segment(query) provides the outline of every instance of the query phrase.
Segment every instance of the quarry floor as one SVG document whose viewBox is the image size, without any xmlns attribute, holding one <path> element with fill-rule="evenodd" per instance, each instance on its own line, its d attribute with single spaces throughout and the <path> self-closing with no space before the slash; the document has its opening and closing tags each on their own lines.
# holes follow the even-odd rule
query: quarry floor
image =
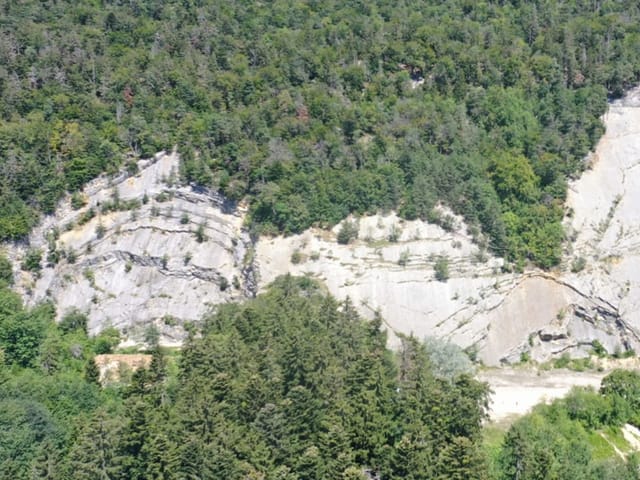
<svg viewBox="0 0 640 480">
<path fill-rule="evenodd" d="M 624 359 L 592 359 L 594 369 L 587 371 L 576 371 L 565 369 L 543 369 L 536 366 L 521 366 L 486 369 L 480 370 L 477 375 L 478 379 L 488 383 L 492 391 L 490 402 L 490 421 L 500 425 L 508 425 L 519 416 L 527 413 L 537 404 L 543 402 L 548 403 L 558 398 L 563 398 L 574 386 L 599 388 L 602 380 L 606 376 L 613 370 L 618 368 L 640 370 L 640 358 L 628 358 Z"/>
<path fill-rule="evenodd" d="M 508 424 L 519 416 L 527 413 L 538 403 L 551 401 L 564 396 L 575 386 L 591 387 L 598 389 L 602 380 L 608 372 L 578 372 L 561 369 L 547 370 L 547 371 L 529 368 L 503 368 L 482 371 L 478 375 L 479 379 L 488 383 L 492 391 L 490 403 L 490 420 L 498 424 Z"/>
</svg>

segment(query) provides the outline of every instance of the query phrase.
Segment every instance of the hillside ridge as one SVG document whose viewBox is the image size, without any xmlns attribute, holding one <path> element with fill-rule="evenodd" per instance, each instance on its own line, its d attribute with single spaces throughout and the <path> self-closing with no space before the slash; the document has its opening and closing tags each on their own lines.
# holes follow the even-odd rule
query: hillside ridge
<svg viewBox="0 0 640 480">
<path fill-rule="evenodd" d="M 349 298 L 365 316 L 380 310 L 391 333 L 442 336 L 469 350 L 488 365 L 517 362 L 524 357 L 542 361 L 566 353 L 576 357 L 588 354 L 595 339 L 611 354 L 640 348 L 637 272 L 640 219 L 634 213 L 635 195 L 633 167 L 640 156 L 640 134 L 634 126 L 640 124 L 639 90 L 633 90 L 622 100 L 612 103 L 606 116 L 607 131 L 593 154 L 592 168 L 571 185 L 564 226 L 574 240 L 567 245 L 563 271 L 526 270 L 521 273 L 505 272 L 506 263 L 475 244 L 462 219 L 440 206 L 442 216 L 448 217 L 448 229 L 419 220 L 407 221 L 392 213 L 352 218 L 357 227 L 357 240 L 342 246 L 336 239 L 343 223 L 330 230 L 310 229 L 298 235 L 252 238 L 245 226 L 247 209 L 207 189 L 178 183 L 179 155 L 160 151 L 152 160 L 139 161 L 137 174 L 123 172 L 114 178 L 101 177 L 84 188 L 85 205 L 74 211 L 70 197 L 30 235 L 29 246 L 14 244 L 8 248 L 15 265 L 20 265 L 30 249 L 42 249 L 44 268 L 36 272 L 18 272 L 17 288 L 31 304 L 48 299 L 55 301 L 60 316 L 73 307 L 88 313 L 93 334 L 111 325 L 119 328 L 132 343 L 140 342 L 150 324 L 158 329 L 165 344 L 179 345 L 185 334 L 183 324 L 197 321 L 217 304 L 251 297 L 282 274 L 310 275 L 323 281 L 336 298 Z M 446 264 L 446 278 L 436 278 L 437 263 Z M 60 261 L 45 265 L 54 252 Z"/>
</svg>

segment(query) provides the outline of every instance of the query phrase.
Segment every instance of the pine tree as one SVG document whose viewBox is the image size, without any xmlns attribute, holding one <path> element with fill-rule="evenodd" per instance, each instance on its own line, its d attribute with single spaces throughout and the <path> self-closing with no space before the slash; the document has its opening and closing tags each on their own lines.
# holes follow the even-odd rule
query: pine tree
<svg viewBox="0 0 640 480">
<path fill-rule="evenodd" d="M 339 478 L 346 469 L 354 465 L 354 455 L 348 440 L 347 433 L 343 427 L 339 415 L 336 414 L 331 416 L 324 421 L 324 430 L 320 436 L 319 443 L 325 461 L 322 466 L 322 478 L 330 479 Z"/>
<path fill-rule="evenodd" d="M 455 437 L 452 441 L 441 450 L 437 463 L 437 480 L 483 480 L 487 478 L 487 472 L 486 463 L 481 451 L 478 448 L 469 438 L 463 437 Z"/>
<path fill-rule="evenodd" d="M 100 385 L 100 371 L 95 360 L 95 358 L 91 358 L 85 365 L 84 374 L 84 378 L 86 382 L 98 385 Z"/>
<path fill-rule="evenodd" d="M 146 460 L 145 471 L 144 476 L 145 480 L 172 480 L 177 478 L 177 464 L 179 460 L 177 448 L 162 431 L 151 435 L 149 439 L 144 445 L 142 451 L 143 455 Z"/>
<path fill-rule="evenodd" d="M 121 471 L 120 463 L 121 459 L 118 454 L 118 441 L 122 427 L 122 420 L 104 411 L 99 411 L 84 427 L 80 435 L 70 450 L 67 465 L 67 477 L 76 480 L 112 480 L 120 477 Z"/>
<path fill-rule="evenodd" d="M 149 437 L 149 417 L 152 413 L 151 406 L 146 402 L 140 399 L 132 398 L 127 401 L 128 405 L 127 412 L 128 421 L 122 432 L 119 444 L 120 448 L 119 452 L 123 459 L 122 466 L 123 473 L 128 480 L 137 480 L 143 478 L 147 463 L 143 450 L 145 443 Z"/>
<path fill-rule="evenodd" d="M 59 447 L 49 440 L 45 440 L 41 445 L 34 459 L 31 474 L 31 480 L 55 480 L 59 478 Z"/>
<path fill-rule="evenodd" d="M 394 445 L 394 455 L 392 461 L 393 478 L 412 480 L 433 478 L 433 473 L 434 467 L 431 437 L 428 428 L 419 424 L 409 426 L 403 437 Z"/>
</svg>

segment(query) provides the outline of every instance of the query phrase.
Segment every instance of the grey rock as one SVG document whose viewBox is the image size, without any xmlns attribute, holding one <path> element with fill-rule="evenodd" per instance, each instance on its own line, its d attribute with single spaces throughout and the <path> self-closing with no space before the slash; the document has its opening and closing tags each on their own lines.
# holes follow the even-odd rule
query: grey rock
<svg viewBox="0 0 640 480">
<path fill-rule="evenodd" d="M 391 347 L 398 344 L 397 333 L 442 337 L 474 352 L 486 365 L 518 362 L 523 354 L 542 362 L 559 355 L 585 356 L 596 339 L 611 353 L 640 348 L 640 187 L 640 89 L 611 105 L 604 119 L 608 130 L 589 159 L 590 169 L 570 185 L 565 226 L 571 237 L 562 268 L 552 273 L 531 269 L 521 274 L 502 273 L 503 261 L 479 249 L 461 220 L 442 206 L 442 213 L 453 217 L 451 232 L 422 221 L 404 221 L 392 213 L 358 218 L 359 238 L 349 246 L 336 243 L 337 226 L 331 231 L 314 229 L 289 237 L 262 238 L 254 244 L 244 226 L 246 209 L 209 190 L 177 182 L 178 154 L 161 152 L 153 158 L 139 162 L 139 174 L 97 178 L 84 189 L 87 205 L 74 212 L 68 199 L 32 233 L 28 241 L 4 247 L 17 266 L 29 247 L 48 249 L 47 234 L 57 229 L 56 249 L 66 254 L 58 264 L 45 268 L 38 277 L 16 270 L 17 289 L 30 305 L 49 298 L 58 304 L 58 317 L 73 307 L 87 312 L 92 334 L 113 325 L 126 334 L 128 345 L 141 342 L 149 325 L 157 327 L 164 344 L 179 345 L 185 337 L 184 323 L 197 321 L 221 303 L 252 297 L 285 272 L 310 276 L 325 283 L 329 292 L 342 300 L 348 296 L 365 317 L 379 311 L 384 317 Z M 100 212 L 113 198 L 140 204 L 129 210 Z M 435 265 L 439 258 L 447 258 L 449 278 L 442 282 L 435 279 Z M 91 207 L 98 213 L 84 224 L 80 220 Z M 205 239 L 200 243 L 195 232 L 201 228 Z"/>
</svg>

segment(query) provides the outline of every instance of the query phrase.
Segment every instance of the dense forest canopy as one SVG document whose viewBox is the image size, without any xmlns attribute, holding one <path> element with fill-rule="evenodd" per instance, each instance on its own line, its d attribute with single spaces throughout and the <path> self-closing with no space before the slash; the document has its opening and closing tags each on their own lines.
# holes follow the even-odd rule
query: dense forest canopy
<svg viewBox="0 0 640 480">
<path fill-rule="evenodd" d="M 155 345 L 150 368 L 134 373 L 129 386 L 100 389 L 92 357 L 98 341 L 87 339 L 81 322 L 54 323 L 50 305 L 26 312 L 8 290 L 0 291 L 0 345 L 6 351 L 0 366 L 0 478 L 14 480 L 38 478 L 108 479 L 362 479 L 366 469 L 383 478 L 454 478 L 453 471 L 467 479 L 482 478 L 488 468 L 479 444 L 489 388 L 464 374 L 454 377 L 435 376 L 423 344 L 407 338 L 398 357 L 385 348 L 386 335 L 379 330 L 381 321 L 364 322 L 348 302 L 341 304 L 323 294 L 316 282 L 286 277 L 274 283 L 269 292 L 245 304 L 222 306 L 184 346 L 178 366 Z M 30 354 L 12 350 L 6 332 L 11 331 L 18 345 L 28 344 Z M 25 329 L 16 331 L 18 316 Z"/>
<path fill-rule="evenodd" d="M 35 222 L 39 212 L 51 212 L 63 192 L 77 189 L 101 172 L 111 172 L 132 158 L 179 146 L 183 179 L 217 188 L 232 199 L 249 198 L 252 222 L 258 231 L 293 233 L 311 226 L 334 224 L 351 212 L 362 213 L 396 208 L 407 218 L 439 219 L 432 207 L 441 200 L 488 236 L 487 246 L 521 265 L 528 259 L 546 268 L 558 263 L 563 235 L 561 224 L 567 177 L 580 173 L 583 158 L 604 131 L 599 118 L 605 109 L 607 95 L 619 95 L 638 78 L 640 67 L 640 12 L 636 0 L 483 1 L 461 0 L 232 1 L 123 1 L 5 0 L 0 2 L 0 239 L 21 238 Z"/>
<path fill-rule="evenodd" d="M 150 338 L 151 365 L 134 373 L 121 370 L 120 381 L 101 387 L 94 354 L 109 352 L 119 340 L 109 331 L 91 339 L 86 336 L 86 316 L 73 311 L 56 325 L 54 307 L 48 304 L 31 309 L 23 308 L 17 295 L 0 286 L 0 480 L 46 479 L 53 480 L 183 480 L 190 479 L 321 480 L 395 480 L 640 480 L 638 458 L 619 459 L 610 447 L 602 455 L 602 429 L 610 435 L 626 421 L 640 426 L 640 374 L 617 370 L 605 379 L 600 393 L 580 388 L 550 406 L 542 406 L 515 423 L 498 443 L 488 448 L 482 440 L 489 388 L 456 367 L 456 350 L 431 339 L 425 343 L 406 337 L 397 353 L 387 350 L 379 316 L 370 322 L 361 319 L 349 301 L 340 303 L 324 293 L 318 284 L 306 278 L 282 277 L 268 291 L 247 303 L 223 305 L 192 332 L 181 353 L 163 350 Z"/>
</svg>

